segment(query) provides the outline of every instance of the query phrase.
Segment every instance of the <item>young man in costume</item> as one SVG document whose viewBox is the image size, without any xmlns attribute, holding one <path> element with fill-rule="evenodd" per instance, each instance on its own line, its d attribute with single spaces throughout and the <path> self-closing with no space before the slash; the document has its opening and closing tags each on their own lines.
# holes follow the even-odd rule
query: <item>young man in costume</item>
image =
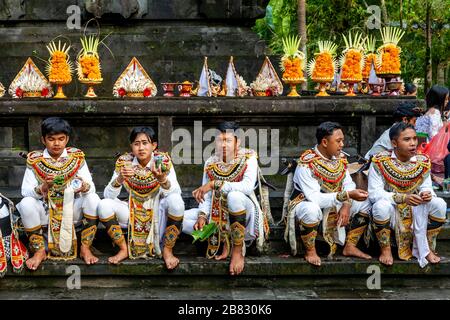
<svg viewBox="0 0 450 320">
<path fill-rule="evenodd" d="M 293 255 L 297 254 L 297 245 L 295 231 L 297 223 L 300 227 L 300 234 L 305 250 L 305 260 L 311 264 L 318 266 L 322 263 L 316 251 L 315 242 L 321 220 L 324 240 L 330 245 L 330 257 L 335 253 L 337 243 L 344 244 L 345 238 L 345 226 L 349 225 L 349 231 L 346 237 L 346 243 L 343 251 L 343 255 L 368 259 L 372 258 L 357 248 L 357 243 L 366 230 L 370 219 L 370 205 L 367 192 L 356 188 L 347 169 L 347 160 L 341 151 L 344 145 L 344 135 L 341 127 L 338 123 L 330 122 L 324 122 L 318 126 L 316 133 L 317 145 L 313 148 L 306 151 L 300 156 L 293 180 L 294 188 L 289 205 L 285 236 L 286 241 L 290 243 Z"/>
<path fill-rule="evenodd" d="M 199 204 L 198 208 L 186 211 L 183 227 L 183 232 L 190 234 L 195 230 L 201 230 L 207 224 L 213 222 L 218 226 L 217 230 L 208 240 L 207 257 L 219 260 L 225 260 L 231 252 L 231 259 L 229 270 L 230 275 L 238 275 L 244 270 L 246 241 L 250 242 L 257 239 L 257 249 L 262 250 L 264 240 L 269 231 L 268 220 L 255 195 L 255 188 L 262 183 L 256 152 L 250 149 L 240 148 L 240 140 L 238 136 L 239 125 L 235 122 L 224 122 L 218 125 L 216 137 L 216 153 L 205 162 L 202 186 L 193 191 L 193 196 Z M 218 254 L 221 246 L 222 252 Z"/>
<path fill-rule="evenodd" d="M 417 107 L 415 103 L 411 102 L 404 102 L 398 106 L 393 113 L 394 123 L 393 125 L 400 122 L 408 123 L 414 125 L 415 125 L 417 118 L 422 115 L 422 111 Z M 391 141 L 389 135 L 390 128 L 383 132 L 381 136 L 376 140 L 370 150 L 365 154 L 365 159 L 369 160 L 372 156 L 382 151 L 392 150 L 392 146 Z"/>
<path fill-rule="evenodd" d="M 104 198 L 99 205 L 98 212 L 100 220 L 105 226 L 108 234 L 120 250 L 117 254 L 109 258 L 109 263 L 116 264 L 128 257 L 132 259 L 145 258 L 152 256 L 161 256 L 161 245 L 162 247 L 162 255 L 167 269 L 173 269 L 177 267 L 180 260 L 173 255 L 173 249 L 181 230 L 184 211 L 184 204 L 174 168 L 168 154 L 157 150 L 157 137 L 155 131 L 149 127 L 137 127 L 132 129 L 130 136 L 130 144 L 132 152 L 121 155 L 116 162 L 114 174 L 104 191 Z M 123 186 L 129 194 L 128 202 L 117 199 Z M 126 241 L 122 233 L 121 227 L 128 227 L 128 241 Z"/>
<path fill-rule="evenodd" d="M 69 260 L 77 257 L 77 240 L 74 226 L 81 224 L 82 220 L 95 224 L 96 209 L 100 199 L 95 192 L 95 186 L 85 160 L 85 155 L 81 150 L 71 147 L 66 147 L 69 141 L 71 128 L 67 121 L 57 117 L 52 117 L 43 121 L 41 125 L 41 140 L 45 147 L 44 151 L 34 151 L 29 153 L 27 157 L 27 166 L 22 185 L 22 196 L 24 197 L 17 207 L 30 242 L 30 250 L 34 255 L 26 261 L 27 268 L 35 271 L 46 257 L 53 260 Z M 81 247 L 80 256 L 88 263 L 96 262 L 96 258 L 92 254 L 90 249 L 91 241 L 83 230 L 81 237 Z M 47 254 L 44 239 L 43 227 L 48 227 Z"/>
<path fill-rule="evenodd" d="M 380 152 L 372 158 L 372 162 L 369 172 L 369 183 L 368 188 L 370 199 L 373 204 L 373 220 L 376 236 L 381 248 L 380 262 L 386 265 L 393 265 L 393 259 L 391 248 L 391 227 L 395 232 L 399 258 L 403 260 L 409 260 L 413 255 L 418 259 L 420 266 L 424 267 L 427 263 L 438 263 L 441 259 L 435 252 L 436 238 L 446 220 L 446 202 L 442 199 L 437 197 L 433 190 L 430 174 L 431 170 L 431 162 L 427 155 L 416 154 L 417 144 L 417 137 L 415 129 L 412 125 L 401 122 L 394 125 L 390 130 L 390 136 L 393 150 Z"/>
</svg>

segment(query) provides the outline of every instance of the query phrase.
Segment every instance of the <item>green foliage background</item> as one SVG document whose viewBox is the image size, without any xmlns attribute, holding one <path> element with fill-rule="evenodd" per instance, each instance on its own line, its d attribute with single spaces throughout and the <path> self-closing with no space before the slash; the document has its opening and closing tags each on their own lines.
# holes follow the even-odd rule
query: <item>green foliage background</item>
<svg viewBox="0 0 450 320">
<path fill-rule="evenodd" d="M 373 35 L 378 39 L 377 46 L 381 44 L 381 38 L 379 30 L 370 30 L 366 27 L 366 23 L 371 14 L 367 12 L 367 6 L 374 5 L 381 5 L 380 0 L 306 0 L 307 35 L 307 50 L 309 59 L 317 48 L 317 40 L 334 40 L 342 50 L 343 44 L 342 34 L 352 30 L 361 31 L 368 35 Z M 426 11 L 425 0 L 403 0 L 401 9 L 399 0 L 385 0 L 389 23 L 394 26 L 400 26 L 400 11 L 402 11 L 402 19 L 405 35 L 399 43 L 402 49 L 402 77 L 406 83 L 419 80 L 422 85 L 425 77 L 425 63 L 426 41 L 425 33 Z M 450 87 L 450 0 L 431 0 L 432 38 L 432 52 L 433 82 Z M 266 17 L 257 20 L 253 29 L 260 37 L 268 42 L 273 54 L 281 54 L 281 38 L 287 35 L 298 33 L 297 18 L 297 0 L 270 0 L 266 10 Z M 444 71 L 444 79 L 438 79 L 438 68 Z M 423 97 L 423 93 L 419 88 L 419 95 Z"/>
</svg>

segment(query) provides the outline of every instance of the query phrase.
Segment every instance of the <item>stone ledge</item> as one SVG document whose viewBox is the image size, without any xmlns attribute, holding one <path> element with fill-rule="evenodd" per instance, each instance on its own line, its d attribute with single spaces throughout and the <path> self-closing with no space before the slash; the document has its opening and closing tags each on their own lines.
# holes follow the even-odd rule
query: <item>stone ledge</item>
<svg viewBox="0 0 450 320">
<path fill-rule="evenodd" d="M 349 276 L 362 275 L 367 276 L 367 268 L 371 265 L 379 265 L 382 275 L 403 276 L 417 276 L 421 275 L 450 276 L 450 260 L 443 256 L 441 263 L 421 269 L 416 261 L 395 261 L 394 265 L 390 267 L 383 266 L 375 259 L 365 261 L 342 257 L 337 257 L 331 262 L 323 258 L 321 267 L 314 267 L 307 263 L 303 258 L 295 257 L 284 258 L 275 256 L 264 256 L 262 257 L 247 257 L 245 269 L 242 276 L 259 277 L 286 276 Z M 25 270 L 20 274 L 16 274 L 9 270 L 7 276 L 24 277 L 67 277 L 66 272 L 67 265 L 78 265 L 82 276 L 112 276 L 116 277 L 133 276 L 169 276 L 173 277 L 180 276 L 224 276 L 228 274 L 229 261 L 215 261 L 200 257 L 188 257 L 180 256 L 180 265 L 176 270 L 168 271 L 164 266 L 163 261 L 159 259 L 141 260 L 127 260 L 119 265 L 108 265 L 106 256 L 101 258 L 98 264 L 87 266 L 80 259 L 64 262 L 45 261 L 39 270 L 33 272 Z"/>
<path fill-rule="evenodd" d="M 73 98 L 65 100 L 45 99 L 24 99 L 20 100 L 1 98 L 0 103 L 0 116 L 18 116 L 77 115 L 94 116 L 98 114 L 107 115 L 116 115 L 139 116 L 145 115 L 158 116 L 171 116 L 196 115 L 202 116 L 225 115 L 247 116 L 260 115 L 266 115 L 286 117 L 294 114 L 325 115 L 336 112 L 340 113 L 351 112 L 351 116 L 357 115 L 374 115 L 378 114 L 391 116 L 393 110 L 400 102 L 408 100 L 417 100 L 409 97 L 381 97 L 361 96 L 350 98 L 340 95 L 326 97 L 320 97 L 308 96 L 296 98 L 283 96 L 274 98 L 264 97 L 226 97 L 212 98 L 202 97 L 182 98 L 176 97 L 172 98 L 158 97 L 146 99 L 121 99 L 99 98 L 94 100 Z"/>
</svg>

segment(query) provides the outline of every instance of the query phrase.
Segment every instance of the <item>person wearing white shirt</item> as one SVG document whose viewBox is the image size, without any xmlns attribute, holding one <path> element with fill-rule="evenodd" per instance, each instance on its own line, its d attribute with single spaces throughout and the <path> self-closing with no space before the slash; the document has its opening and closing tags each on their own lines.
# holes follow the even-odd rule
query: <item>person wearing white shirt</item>
<svg viewBox="0 0 450 320">
<path fill-rule="evenodd" d="M 286 225 L 285 238 L 290 244 L 293 254 L 297 254 L 297 245 L 295 231 L 296 222 L 300 227 L 300 235 L 306 250 L 305 255 L 306 262 L 319 266 L 322 262 L 315 249 L 315 242 L 320 222 L 322 221 L 324 238 L 330 246 L 330 254 L 333 254 L 336 248 L 336 243 L 343 245 L 346 239 L 343 255 L 367 259 L 371 257 L 355 247 L 367 228 L 371 208 L 367 192 L 356 188 L 347 169 L 347 161 L 341 152 L 344 145 L 344 135 L 341 127 L 338 123 L 330 122 L 324 122 L 318 126 L 316 133 L 317 145 L 312 149 L 306 151 L 300 156 L 293 180 L 294 184 L 294 191 L 290 198 L 288 218 Z M 349 225 L 349 232 L 345 240 L 345 227 Z"/>
<path fill-rule="evenodd" d="M 67 260 L 77 258 L 77 244 L 74 226 L 81 224 L 82 220 L 89 219 L 96 215 L 97 206 L 100 200 L 96 192 L 92 177 L 86 163 L 84 153 L 76 148 L 66 148 L 71 130 L 70 125 L 64 119 L 53 117 L 44 120 L 41 125 L 42 137 L 41 139 L 46 148 L 42 151 L 29 152 L 27 159 L 27 167 L 23 179 L 21 191 L 23 198 L 17 207 L 30 242 L 30 249 L 35 254 L 25 262 L 29 269 L 36 270 L 43 260 L 47 258 L 42 227 L 48 226 L 48 235 L 47 244 L 49 258 L 57 260 L 63 259 Z M 80 256 L 84 258 L 92 257 L 89 243 L 82 241 Z"/>
<path fill-rule="evenodd" d="M 395 230 L 399 259 L 408 260 L 414 255 L 422 268 L 428 263 L 437 263 L 441 260 L 434 251 L 437 236 L 446 220 L 446 202 L 442 199 L 437 197 L 433 190 L 431 178 L 431 162 L 428 156 L 423 154 L 416 154 L 417 146 L 417 136 L 413 125 L 402 123 L 397 123 L 390 129 L 390 136 L 394 150 L 381 152 L 373 157 L 371 166 L 369 170 L 368 189 L 370 199 L 373 204 L 373 218 L 375 233 L 381 248 L 380 262 L 386 265 L 393 265 L 393 259 L 390 240 L 391 228 Z"/>
<path fill-rule="evenodd" d="M 155 131 L 149 127 L 137 127 L 132 129 L 130 136 L 131 153 L 126 153 L 118 158 L 112 178 L 104 190 L 104 199 L 99 203 L 98 214 L 101 222 L 105 225 L 107 232 L 119 249 L 117 254 L 109 258 L 109 263 L 116 264 L 128 257 L 132 259 L 143 258 L 150 256 L 162 256 L 168 269 L 175 269 L 179 263 L 179 259 L 173 255 L 173 249 L 180 233 L 185 208 L 176 174 L 168 154 L 157 150 L 157 137 Z M 118 199 L 123 185 L 129 194 L 128 202 Z M 122 233 L 121 227 L 128 228 L 128 245 Z"/>
<path fill-rule="evenodd" d="M 202 186 L 193 191 L 193 195 L 200 207 L 186 211 L 183 226 L 183 232 L 190 234 L 195 230 L 202 230 L 205 224 L 214 222 L 218 227 L 218 231 L 209 237 L 208 242 L 207 257 L 219 260 L 226 259 L 231 251 L 231 260 L 228 272 L 232 275 L 238 275 L 243 271 L 245 262 L 244 258 L 246 241 L 250 243 L 256 239 L 257 249 L 262 249 L 267 224 L 260 205 L 255 195 L 255 190 L 258 182 L 259 168 L 256 151 L 250 149 L 240 148 L 240 140 L 237 134 L 239 126 L 236 122 L 228 121 L 219 124 L 216 139 L 216 153 L 205 162 Z M 220 247 L 223 248 L 219 255 Z"/>
<path fill-rule="evenodd" d="M 416 105 L 415 103 L 409 102 L 403 102 L 396 108 L 393 114 L 394 124 L 401 122 L 409 123 L 415 126 L 417 117 L 421 116 L 422 112 Z M 365 159 L 369 160 L 372 156 L 380 152 L 388 150 L 392 150 L 392 146 L 391 141 L 389 135 L 389 131 L 392 126 L 384 131 L 380 137 L 376 140 L 370 150 L 365 154 Z"/>
</svg>

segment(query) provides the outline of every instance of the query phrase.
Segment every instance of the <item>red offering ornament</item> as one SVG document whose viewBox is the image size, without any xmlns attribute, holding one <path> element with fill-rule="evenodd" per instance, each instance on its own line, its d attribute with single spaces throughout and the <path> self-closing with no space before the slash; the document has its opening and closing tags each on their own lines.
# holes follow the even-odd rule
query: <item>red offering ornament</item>
<svg viewBox="0 0 450 320">
<path fill-rule="evenodd" d="M 145 88 L 147 89 L 144 89 L 143 93 L 144 97 L 149 97 L 151 94 L 151 89 L 149 88 Z"/>
<path fill-rule="evenodd" d="M 10 243 L 11 241 L 11 263 L 15 272 L 19 272 L 23 269 L 24 265 L 25 257 L 27 255 L 27 251 L 26 250 L 21 243 L 15 236 L 13 232 L 11 235 Z"/>
<path fill-rule="evenodd" d="M 41 96 L 44 97 L 48 95 L 49 91 L 49 89 L 47 88 L 43 88 L 41 92 Z"/>
<path fill-rule="evenodd" d="M 126 90 L 124 88 L 120 88 L 118 91 L 119 95 L 122 97 L 126 95 Z"/>
<path fill-rule="evenodd" d="M 0 235 L 0 277 L 3 277 L 6 272 L 7 268 L 6 251 L 5 249 L 3 237 Z"/>
<path fill-rule="evenodd" d="M 15 92 L 17 97 L 22 98 L 23 96 L 23 90 L 19 87 L 18 87 Z"/>
</svg>

